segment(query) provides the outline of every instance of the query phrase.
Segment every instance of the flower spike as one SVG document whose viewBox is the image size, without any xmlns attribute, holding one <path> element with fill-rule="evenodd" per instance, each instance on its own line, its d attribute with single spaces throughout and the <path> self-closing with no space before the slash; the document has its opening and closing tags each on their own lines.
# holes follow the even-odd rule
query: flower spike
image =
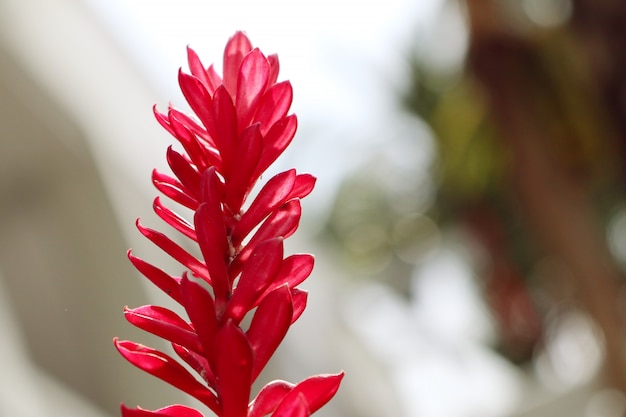
<svg viewBox="0 0 626 417">
<path fill-rule="evenodd" d="M 269 382 L 253 399 L 252 385 L 277 349 L 291 326 L 305 310 L 308 292 L 297 288 L 311 273 L 315 259 L 309 254 L 284 255 L 284 240 L 297 230 L 301 214 L 300 200 L 312 192 L 316 178 L 291 169 L 271 177 L 254 196 L 250 194 L 260 177 L 293 140 L 297 126 L 296 116 L 288 114 L 293 92 L 289 81 L 278 82 L 279 61 L 276 55 L 267 56 L 253 46 L 244 32 L 237 32 L 227 43 L 223 58 L 223 77 L 216 72 L 213 65 L 206 67 L 192 48 L 186 48 L 190 74 L 179 70 L 178 83 L 194 115 L 189 115 L 171 106 L 165 114 L 153 108 L 156 121 L 173 136 L 179 148 L 169 147 L 165 156 L 172 174 L 152 171 L 152 183 L 164 196 L 193 212 L 189 217 L 178 214 L 156 196 L 152 207 L 157 216 L 198 250 L 191 250 L 166 234 L 136 223 L 139 232 L 184 268 L 180 276 L 174 276 L 128 252 L 128 257 L 137 270 L 180 305 L 186 317 L 164 307 L 148 305 L 124 309 L 125 318 L 133 325 L 170 342 L 176 358 L 160 351 L 131 341 L 114 340 L 115 348 L 133 365 L 196 398 L 218 417 L 308 417 L 328 402 L 338 390 L 343 374 L 313 376 L 297 384 L 280 381 Z M 171 405 L 154 411 L 121 405 L 121 417 L 209 417 L 199 410 L 181 405 Z"/>
</svg>

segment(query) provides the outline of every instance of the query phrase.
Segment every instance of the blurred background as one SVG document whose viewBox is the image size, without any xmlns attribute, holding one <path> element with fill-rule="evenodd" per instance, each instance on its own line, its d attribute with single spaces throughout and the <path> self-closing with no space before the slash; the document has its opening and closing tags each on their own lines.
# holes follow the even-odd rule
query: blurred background
<svg viewBox="0 0 626 417">
<path fill-rule="evenodd" d="M 155 167 L 166 171 L 164 153 L 171 140 L 152 118 L 151 105 L 186 107 L 175 81 L 178 67 L 185 66 L 188 43 L 208 63 L 220 64 L 224 44 L 236 30 L 244 30 L 265 53 L 279 53 L 282 79 L 292 80 L 300 126 L 295 142 L 272 169 L 273 173 L 292 167 L 318 176 L 316 191 L 303 202 L 304 214 L 300 231 L 288 241 L 289 252 L 314 252 L 317 268 L 303 287 L 310 291 L 309 306 L 289 334 L 259 383 L 278 378 L 295 382 L 316 373 L 347 371 L 338 396 L 316 415 L 355 417 L 622 417 L 626 415 L 626 293 L 623 286 L 626 251 L 626 3 L 619 0 L 478 0 L 294 1 L 0 0 L 0 357 L 0 417 L 117 416 L 120 402 L 152 408 L 190 400 L 124 361 L 111 345 L 114 335 L 162 348 L 160 341 L 135 330 L 123 319 L 123 305 L 167 304 L 129 265 L 124 252 L 131 246 L 135 254 L 177 274 L 181 268 L 149 244 L 134 228 L 135 217 L 157 230 L 168 230 L 150 211 L 154 195 L 149 173 Z"/>
</svg>

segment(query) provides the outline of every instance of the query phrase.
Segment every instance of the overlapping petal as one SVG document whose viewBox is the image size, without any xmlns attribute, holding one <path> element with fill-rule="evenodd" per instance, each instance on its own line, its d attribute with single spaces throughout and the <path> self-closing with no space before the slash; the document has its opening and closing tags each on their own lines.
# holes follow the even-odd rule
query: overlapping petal
<svg viewBox="0 0 626 417">
<path fill-rule="evenodd" d="M 180 345 L 172 344 L 172 347 L 176 354 L 200 376 L 214 392 L 216 389 L 216 380 L 212 369 L 205 356 L 209 354 L 201 355 L 196 353 Z"/>
<path fill-rule="evenodd" d="M 212 94 L 217 86 L 221 84 L 221 80 L 217 74 L 212 70 L 207 70 L 202 63 L 196 52 L 188 46 L 187 49 L 188 64 L 192 75 L 199 79 L 203 84 L 209 93 Z"/>
<path fill-rule="evenodd" d="M 276 380 L 269 383 L 263 387 L 254 400 L 250 404 L 248 410 L 248 417 L 262 417 L 273 412 L 295 385 L 286 381 Z"/>
<path fill-rule="evenodd" d="M 223 60 L 223 73 L 224 71 L 223 84 L 234 98 L 237 89 L 237 80 L 238 82 L 240 68 L 245 56 L 252 50 L 252 44 L 246 35 L 242 32 L 238 32 L 229 39 L 225 48 Z"/>
<path fill-rule="evenodd" d="M 201 126 L 195 119 L 172 107 L 170 107 L 167 118 L 169 123 L 170 129 L 166 125 L 166 130 L 170 131 L 183 147 L 190 158 L 198 168 L 201 171 L 211 166 L 220 166 L 221 162 L 221 158 L 216 148 L 215 142 L 208 132 L 205 127 Z M 160 120 L 163 116 L 157 118 L 162 125 L 164 123 Z"/>
<path fill-rule="evenodd" d="M 234 153 L 238 135 L 237 115 L 234 103 L 231 96 L 223 85 L 218 87 L 214 94 L 212 106 L 215 123 L 215 132 L 212 136 L 215 141 L 217 149 L 219 150 L 222 161 L 222 167 L 220 174 L 228 180 L 233 166 Z"/>
<path fill-rule="evenodd" d="M 269 130 L 264 136 L 264 147 L 262 156 L 256 169 L 255 176 L 258 176 L 263 172 L 278 158 L 291 142 L 295 135 L 297 127 L 297 119 L 295 115 L 291 115 L 283 118 L 274 123 Z"/>
<path fill-rule="evenodd" d="M 270 239 L 257 246 L 248 261 L 245 265 L 236 287 L 226 309 L 223 320 L 227 319 L 232 320 L 235 324 L 239 324 L 246 314 L 250 310 L 257 305 L 263 293 L 272 283 L 277 273 L 281 267 L 283 256 L 283 238 L 278 238 Z"/>
<path fill-rule="evenodd" d="M 306 379 L 296 385 L 285 397 L 272 415 L 274 417 L 287 417 L 290 415 L 289 411 L 295 407 L 300 407 L 300 403 L 303 399 L 307 406 L 309 414 L 312 414 L 328 402 L 336 393 L 343 377 L 343 373 L 333 374 L 317 375 Z"/>
<path fill-rule="evenodd" d="M 254 380 L 265 366 L 284 337 L 292 321 L 293 311 L 293 306 L 290 289 L 285 285 L 273 291 L 265 297 L 258 307 L 253 317 L 250 327 L 247 332 L 247 337 L 254 353 L 254 362 L 252 372 L 252 379 Z"/>
<path fill-rule="evenodd" d="M 231 173 L 228 184 L 226 193 L 224 198 L 224 202 L 233 213 L 239 213 L 243 202 L 252 187 L 256 181 L 256 178 L 252 178 L 262 152 L 263 142 L 259 124 L 255 124 L 246 128 L 239 136 L 238 142 L 235 149 L 236 154 L 241 156 L 238 160 L 240 166 Z"/>
<path fill-rule="evenodd" d="M 293 92 L 291 84 L 287 81 L 272 85 L 263 96 L 258 106 L 257 112 L 254 117 L 254 122 L 261 123 L 261 131 L 263 135 L 267 134 L 270 128 L 279 120 L 284 118 L 287 114 L 292 102 Z"/>
<path fill-rule="evenodd" d="M 179 279 L 171 276 L 164 271 L 145 261 L 132 255 L 130 249 L 127 254 L 128 258 L 138 271 L 141 273 L 166 294 L 173 298 L 176 301 L 180 303 L 181 299 L 179 285 Z"/>
<path fill-rule="evenodd" d="M 280 173 L 271 178 L 259 192 L 249 208 L 242 216 L 240 220 L 233 229 L 232 238 L 234 244 L 238 244 L 261 222 L 271 213 L 274 212 L 281 206 L 289 200 L 296 198 L 302 198 L 310 193 L 315 183 L 315 178 L 307 174 L 302 174 L 296 175 L 296 170 L 292 169 L 287 171 Z"/>
<path fill-rule="evenodd" d="M 171 177 L 156 170 L 153 170 L 152 177 L 152 181 L 155 187 L 163 194 L 179 204 L 192 210 L 196 210 L 199 204 L 197 200 L 190 195 L 189 191 L 185 189 L 181 182 Z"/>
<path fill-rule="evenodd" d="M 269 215 L 252 237 L 246 247 L 241 254 L 242 260 L 247 257 L 257 244 L 266 240 L 277 237 L 281 237 L 286 238 L 292 235 L 298 227 L 301 215 L 301 207 L 299 199 L 293 199 L 284 204 Z"/>
<path fill-rule="evenodd" d="M 126 307 L 124 313 L 127 320 L 135 326 L 169 341 L 179 344 L 199 353 L 203 353 L 203 348 L 193 328 L 183 319 L 171 310 L 157 306 L 147 305 L 136 308 L 130 308 Z"/>
<path fill-rule="evenodd" d="M 197 236 L 193 225 L 189 223 L 186 219 L 162 204 L 160 198 L 156 197 L 153 203 L 153 210 L 163 221 L 185 236 L 197 242 Z"/>
<path fill-rule="evenodd" d="M 218 390 L 221 402 L 221 417 L 240 417 L 246 415 L 251 390 L 252 376 L 253 354 L 248 339 L 241 329 L 231 321 L 227 321 L 225 325 L 221 328 L 216 336 L 215 353 L 217 358 L 215 371 L 218 383 Z"/>
<path fill-rule="evenodd" d="M 191 196 L 198 200 L 200 188 L 201 177 L 198 171 L 190 164 L 188 160 L 170 146 L 167 150 L 166 156 L 168 164 L 184 188 L 189 194 Z"/>
<path fill-rule="evenodd" d="M 155 230 L 142 226 L 138 219 L 136 225 L 137 229 L 147 238 L 169 255 L 191 271 L 197 276 L 205 279 L 210 282 L 209 274 L 206 265 L 201 261 L 197 259 L 187 251 L 164 234 Z"/>
<path fill-rule="evenodd" d="M 236 98 L 237 121 L 240 128 L 249 124 L 256 112 L 260 102 L 266 89 L 270 73 L 270 66 L 267 58 L 263 55 L 259 49 L 253 49 L 243 60 L 239 71 Z"/>
<path fill-rule="evenodd" d="M 314 262 L 314 257 L 309 254 L 295 254 L 286 258 L 282 263 L 281 268 L 277 274 L 271 286 L 267 288 L 266 292 L 268 292 L 279 286 L 286 284 L 291 288 L 294 288 L 305 280 L 312 273 Z"/>
<path fill-rule="evenodd" d="M 216 130 L 216 123 L 213 112 L 213 102 L 212 97 L 206 89 L 202 82 L 197 78 L 191 75 L 186 74 L 180 69 L 178 79 L 180 88 L 185 98 L 196 115 L 204 126 L 209 136 L 214 139 Z"/>
<path fill-rule="evenodd" d="M 218 408 L 218 400 L 216 396 L 212 391 L 205 387 L 197 380 L 181 365 L 171 357 L 159 351 L 140 344 L 129 341 L 120 341 L 116 339 L 114 343 L 116 347 L 122 356 L 131 363 L 146 372 L 174 386 L 184 392 L 199 400 L 213 411 L 217 412 Z"/>
<path fill-rule="evenodd" d="M 204 352 L 207 358 L 213 358 L 214 341 L 218 330 L 218 326 L 217 313 L 214 301 L 210 293 L 197 282 L 190 280 L 185 274 L 181 280 L 180 290 L 182 302 L 198 336 Z"/>
<path fill-rule="evenodd" d="M 280 407 L 273 413 L 272 412 L 272 417 L 307 417 L 311 415 L 310 407 L 309 406 L 304 395 L 300 393 L 295 397 L 295 399 L 288 402 L 282 403 Z"/>
</svg>

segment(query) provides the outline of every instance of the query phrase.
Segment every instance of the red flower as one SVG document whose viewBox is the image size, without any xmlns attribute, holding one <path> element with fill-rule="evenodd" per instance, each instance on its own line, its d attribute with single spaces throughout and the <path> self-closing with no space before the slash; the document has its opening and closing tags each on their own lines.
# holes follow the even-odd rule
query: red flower
<svg viewBox="0 0 626 417">
<path fill-rule="evenodd" d="M 300 316 L 306 306 L 307 292 L 295 288 L 310 275 L 314 258 L 307 254 L 295 254 L 284 258 L 282 241 L 297 230 L 301 213 L 300 200 L 312 191 L 316 178 L 292 169 L 270 178 L 248 205 L 249 194 L 261 175 L 288 146 L 296 132 L 297 118 L 287 114 L 293 97 L 290 82 L 277 82 L 279 64 L 276 55 L 266 56 L 253 47 L 244 33 L 238 32 L 227 43 L 223 60 L 224 76 L 220 77 L 212 66 L 205 68 L 194 51 L 188 47 L 189 74 L 180 71 L 178 78 L 181 89 L 196 117 L 190 116 L 174 108 L 163 114 L 154 109 L 157 120 L 182 145 L 182 153 L 169 147 L 166 158 L 174 176 L 154 171 L 153 182 L 159 192 L 194 212 L 192 222 L 162 204 L 158 196 L 154 201 L 154 210 L 161 219 L 198 245 L 202 256 L 198 259 L 164 234 L 136 223 L 141 233 L 187 269 L 181 276 L 175 277 L 129 253 L 129 259 L 144 276 L 185 308 L 188 320 L 165 308 L 151 305 L 125 310 L 125 316 L 130 323 L 171 342 L 175 354 L 199 375 L 199 379 L 170 355 L 130 341 L 114 341 L 116 347 L 129 362 L 199 400 L 219 417 L 292 417 L 309 416 L 333 397 L 344 374 L 314 376 L 295 385 L 282 381 L 270 382 L 250 402 L 251 386 L 282 340 L 291 324 Z M 123 417 L 203 417 L 199 411 L 179 404 L 152 411 L 122 406 Z M 242 321 L 246 315 L 251 315 L 250 325 L 243 329 Z"/>
</svg>

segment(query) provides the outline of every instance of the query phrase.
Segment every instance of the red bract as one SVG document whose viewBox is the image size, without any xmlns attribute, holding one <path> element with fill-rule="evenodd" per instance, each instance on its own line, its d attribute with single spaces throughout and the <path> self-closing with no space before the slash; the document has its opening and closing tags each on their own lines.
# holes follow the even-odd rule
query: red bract
<svg viewBox="0 0 626 417">
<path fill-rule="evenodd" d="M 312 191 L 316 178 L 291 169 L 270 178 L 253 198 L 250 194 L 261 175 L 287 147 L 295 135 L 298 119 L 288 113 L 292 98 L 292 89 L 289 81 L 277 83 L 279 64 L 276 56 L 267 56 L 253 47 L 244 33 L 238 32 L 228 42 L 224 52 L 223 79 L 212 66 L 205 67 L 192 49 L 188 48 L 189 74 L 179 71 L 179 85 L 195 116 L 170 108 L 166 115 L 153 109 L 157 120 L 181 145 L 181 152 L 169 147 L 166 157 L 173 176 L 154 170 L 152 177 L 155 187 L 167 197 L 193 212 L 189 220 L 169 208 L 157 197 L 153 205 L 155 213 L 176 231 L 198 245 L 200 257 L 196 257 L 165 234 L 136 223 L 140 232 L 185 268 L 181 276 L 172 276 L 159 268 L 128 253 L 129 258 L 137 270 L 184 308 L 187 319 L 164 307 L 146 306 L 125 309 L 125 316 L 130 323 L 170 342 L 175 353 L 188 367 L 163 352 L 133 342 L 114 340 L 115 346 L 129 362 L 196 398 L 219 417 L 308 417 L 332 398 L 344 374 L 313 376 L 295 385 L 280 380 L 269 383 L 251 401 L 251 386 L 284 338 L 290 326 L 303 313 L 308 293 L 296 288 L 313 270 L 313 256 L 305 254 L 284 255 L 283 240 L 297 230 L 301 214 L 300 200 Z M 122 406 L 122 417 L 204 417 L 200 411 L 181 405 L 174 405 L 153 411 Z"/>
</svg>

